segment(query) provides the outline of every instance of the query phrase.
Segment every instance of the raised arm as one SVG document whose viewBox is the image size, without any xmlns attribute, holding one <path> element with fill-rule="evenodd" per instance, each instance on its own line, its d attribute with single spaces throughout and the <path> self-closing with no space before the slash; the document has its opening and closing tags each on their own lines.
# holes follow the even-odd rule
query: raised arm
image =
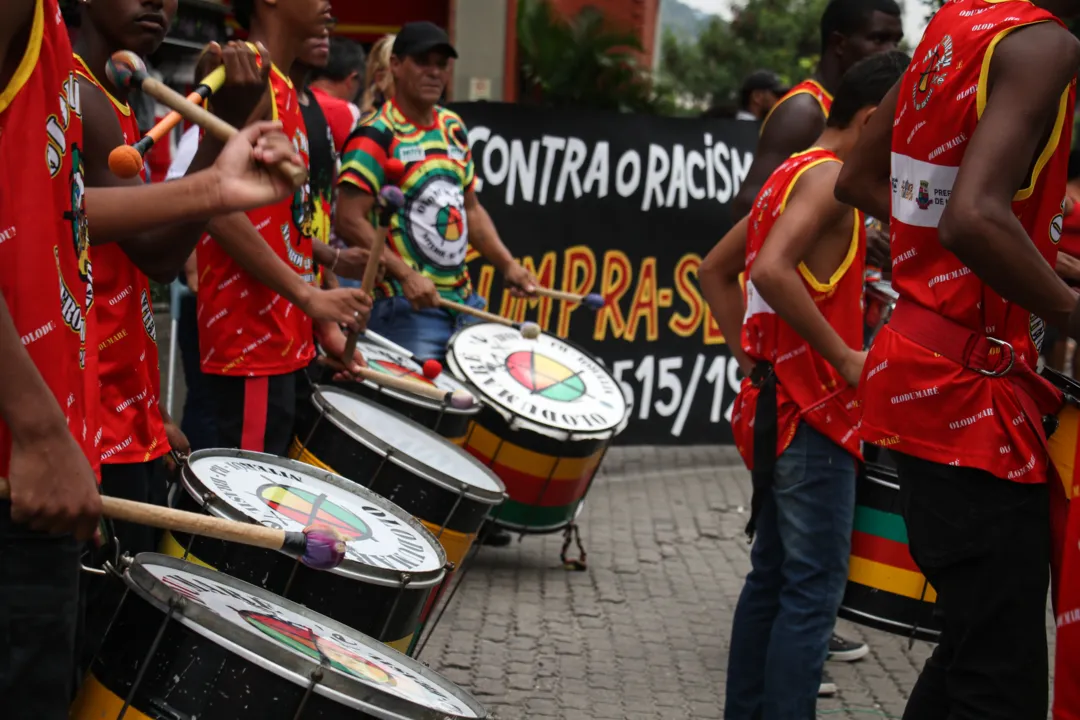
<svg viewBox="0 0 1080 720">
<path fill-rule="evenodd" d="M 825 128 L 825 117 L 818 101 L 808 94 L 798 94 L 782 102 L 767 118 L 763 126 L 751 167 L 732 203 L 732 218 L 746 216 L 762 186 L 777 167 L 793 154 L 811 147 Z"/>
<path fill-rule="evenodd" d="M 869 215 L 885 222 L 890 218 L 891 206 L 891 142 L 894 118 L 896 113 L 901 79 L 896 83 L 886 95 L 863 129 L 853 150 L 848 154 L 835 186 L 835 196 L 839 201 L 857 208 Z"/>
<path fill-rule="evenodd" d="M 714 247 L 703 261 L 699 269 L 699 280 L 704 297 L 728 345 L 730 351 L 745 375 L 750 375 L 754 364 L 741 348 L 741 330 L 745 312 L 745 301 L 739 279 L 745 268 L 745 256 L 747 236 L 748 219 L 745 215 Z"/>
<path fill-rule="evenodd" d="M 1054 23 L 1046 22 L 1014 30 L 999 43 L 991 59 L 988 82 L 989 96 L 980 120 L 970 140 L 947 205 L 939 222 L 939 237 L 943 246 L 954 254 L 997 293 L 1056 326 L 1065 327 L 1077 303 L 1077 296 L 1039 253 L 1011 208 L 1015 194 L 1034 182 L 1031 174 L 1042 169 L 1037 159 L 1055 149 L 1046 145 L 1047 138 L 1056 138 L 1068 98 L 1067 89 L 1080 64 L 1080 43 L 1067 31 Z"/>
<path fill-rule="evenodd" d="M 836 200 L 832 189 L 840 169 L 840 163 L 828 162 L 812 168 L 804 173 L 789 196 L 785 209 L 773 226 L 751 269 L 751 280 L 756 290 L 769 306 L 841 374 L 850 385 L 857 385 L 866 353 L 848 347 L 818 309 L 800 276 L 800 265 L 810 261 L 812 253 L 842 258 L 850 244 L 854 210 Z"/>
</svg>

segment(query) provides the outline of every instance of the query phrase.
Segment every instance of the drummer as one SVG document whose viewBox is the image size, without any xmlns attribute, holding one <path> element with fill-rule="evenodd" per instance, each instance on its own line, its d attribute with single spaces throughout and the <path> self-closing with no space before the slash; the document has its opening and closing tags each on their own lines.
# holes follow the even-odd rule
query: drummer
<svg viewBox="0 0 1080 720">
<path fill-rule="evenodd" d="M 298 394 L 308 384 L 304 372 L 315 359 L 313 333 L 331 356 L 341 356 L 346 341 L 338 323 L 362 330 L 370 310 L 370 300 L 360 289 L 316 289 L 312 255 L 313 215 L 310 183 L 306 183 L 292 198 L 243 214 L 215 218 L 198 247 L 200 340 L 203 370 L 216 397 L 218 434 L 222 446 L 286 456 L 292 437 Z M 265 118 L 276 117 L 293 140 L 308 170 L 309 145 L 295 89 L 288 75 L 310 37 L 326 37 L 331 19 L 327 0 L 295 0 L 284 4 L 265 0 L 236 0 L 232 7 L 236 18 L 249 32 L 249 42 L 264 44 L 273 60 L 269 83 L 273 109 L 267 106 Z"/>
<path fill-rule="evenodd" d="M 266 162 L 295 157 L 287 138 L 264 124 L 239 133 L 211 169 L 171 185 L 112 189 L 84 188 L 82 115 L 77 88 L 71 80 L 77 67 L 56 0 L 6 0 L 0 4 L 0 136 L 17 140 L 0 142 L 0 402 L 0 476 L 10 480 L 12 501 L 0 501 L 0 645 L 0 706 L 5 720 L 59 720 L 66 718 L 73 689 L 80 544 L 94 532 L 101 509 L 94 470 L 101 460 L 94 444 L 98 426 L 97 330 L 88 241 L 90 232 L 116 240 L 151 226 L 161 226 L 277 200 L 288 188 L 250 161 L 257 141 Z M 63 109 L 63 125 L 56 126 L 58 109 Z M 64 294 L 58 303 L 55 295 L 58 285 Z"/>
<path fill-rule="evenodd" d="M 393 156 L 406 166 L 401 185 L 407 204 L 393 215 L 385 249 L 386 281 L 379 284 L 368 328 L 411 351 L 417 358 L 444 360 L 449 339 L 461 320 L 459 314 L 439 307 L 440 298 L 482 309 L 485 303 L 473 290 L 464 260 L 470 243 L 503 274 L 505 284 L 517 298 L 533 292 L 537 279 L 514 259 L 500 239 L 492 220 L 477 198 L 474 186 L 475 173 L 467 132 L 459 116 L 438 104 L 449 79 L 449 61 L 458 56 L 445 31 L 428 21 L 405 24 L 394 41 L 391 62 L 395 93 L 376 113 L 364 119 L 346 143 L 339 182 L 339 196 L 335 227 L 338 237 L 352 246 L 371 248 L 376 234 L 371 218 L 376 196 L 386 181 L 382 165 Z"/>
<path fill-rule="evenodd" d="M 748 532 L 753 539 L 751 568 L 734 613 L 724 716 L 735 719 L 758 717 L 813 717 L 834 622 L 845 588 L 855 501 L 856 469 L 861 459 L 855 393 L 864 362 L 861 301 L 866 251 L 865 228 L 860 212 L 833 199 L 832 188 L 842 163 L 879 101 L 908 66 L 908 55 L 895 51 L 866 58 L 844 73 L 825 130 L 811 148 L 784 161 L 763 185 L 750 217 L 745 254 L 747 320 L 742 330 L 742 352 L 755 364 L 735 401 L 731 423 L 737 447 L 752 472 L 753 492 Z M 734 260 L 738 240 L 729 234 L 716 251 Z"/>
</svg>

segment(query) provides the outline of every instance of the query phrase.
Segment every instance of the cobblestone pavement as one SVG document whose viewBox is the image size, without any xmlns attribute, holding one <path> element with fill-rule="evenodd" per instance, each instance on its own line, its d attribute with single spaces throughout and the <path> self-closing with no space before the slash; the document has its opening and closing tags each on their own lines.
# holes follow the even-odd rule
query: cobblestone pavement
<svg viewBox="0 0 1080 720">
<path fill-rule="evenodd" d="M 421 656 L 422 661 L 471 692 L 501 720 L 673 719 L 721 719 L 731 617 L 749 561 L 744 532 L 751 480 L 732 448 L 616 448 L 609 452 L 580 519 L 588 557 L 588 572 L 566 572 L 559 564 L 562 535 L 530 537 L 503 549 L 484 548 Z M 841 634 L 868 642 L 872 653 L 856 663 L 827 663 L 826 668 L 840 689 L 837 697 L 818 701 L 818 717 L 857 720 L 901 717 L 908 692 L 932 646 L 918 640 L 910 651 L 906 639 L 840 621 Z"/>
</svg>

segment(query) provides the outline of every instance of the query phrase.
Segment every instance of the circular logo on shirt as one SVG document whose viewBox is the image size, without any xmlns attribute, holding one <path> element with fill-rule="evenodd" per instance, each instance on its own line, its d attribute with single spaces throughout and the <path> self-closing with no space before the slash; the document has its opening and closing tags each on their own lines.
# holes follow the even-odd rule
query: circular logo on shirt
<svg viewBox="0 0 1080 720">
<path fill-rule="evenodd" d="M 584 353 L 551 335 L 543 334 L 535 340 L 524 339 L 518 330 L 493 323 L 469 325 L 456 335 L 451 348 L 451 361 L 457 374 L 475 386 L 491 404 L 500 406 L 519 416 L 556 429 L 571 432 L 600 432 L 612 430 L 624 420 L 627 413 L 627 403 L 619 385 L 603 366 Z"/>
<path fill-rule="evenodd" d="M 157 343 L 156 332 L 156 322 L 154 316 L 153 309 L 148 290 L 144 288 L 141 293 L 141 314 L 145 332 L 151 341 Z"/>
<path fill-rule="evenodd" d="M 1043 344 L 1045 335 L 1045 322 L 1039 317 L 1031 313 L 1029 324 L 1029 334 L 1037 353 L 1041 354 Z"/>
<path fill-rule="evenodd" d="M 1049 227 L 1049 235 L 1051 240 L 1055 245 L 1060 242 L 1063 232 L 1063 226 L 1065 206 L 1064 198 L 1061 203 L 1061 212 L 1055 215 L 1051 220 Z"/>
<path fill-rule="evenodd" d="M 916 110 L 921 110 L 927 105 L 934 93 L 935 89 L 943 84 L 947 76 L 947 70 L 952 66 L 953 52 L 953 41 L 950 35 L 945 35 L 940 42 L 928 50 L 926 54 L 917 66 L 917 70 L 920 74 L 916 82 L 913 86 L 913 103 Z"/>
<path fill-rule="evenodd" d="M 464 207 L 464 193 L 457 178 L 439 173 L 431 176 L 408 198 L 404 211 L 404 233 L 420 254 L 424 263 L 441 269 L 456 270 L 463 265 L 468 247 L 467 238 L 467 219 Z"/>
</svg>

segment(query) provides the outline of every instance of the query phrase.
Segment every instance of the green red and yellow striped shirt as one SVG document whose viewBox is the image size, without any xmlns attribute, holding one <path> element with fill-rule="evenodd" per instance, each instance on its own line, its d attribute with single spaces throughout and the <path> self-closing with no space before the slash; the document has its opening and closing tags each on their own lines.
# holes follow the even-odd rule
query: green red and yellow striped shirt
<svg viewBox="0 0 1080 720">
<path fill-rule="evenodd" d="M 338 182 L 352 185 L 366 193 L 377 195 L 385 182 L 384 165 L 389 158 L 399 159 L 405 169 L 399 184 L 407 202 L 392 217 L 386 246 L 404 261 L 406 265 L 432 280 L 442 296 L 460 302 L 472 292 L 465 260 L 468 248 L 468 230 L 464 201 L 465 193 L 474 187 L 475 171 L 466 128 L 458 114 L 441 107 L 435 107 L 430 126 L 420 126 L 410 122 L 392 100 L 359 123 L 346 142 Z M 402 288 L 398 280 L 388 277 L 376 290 L 379 296 L 402 295 Z"/>
</svg>

